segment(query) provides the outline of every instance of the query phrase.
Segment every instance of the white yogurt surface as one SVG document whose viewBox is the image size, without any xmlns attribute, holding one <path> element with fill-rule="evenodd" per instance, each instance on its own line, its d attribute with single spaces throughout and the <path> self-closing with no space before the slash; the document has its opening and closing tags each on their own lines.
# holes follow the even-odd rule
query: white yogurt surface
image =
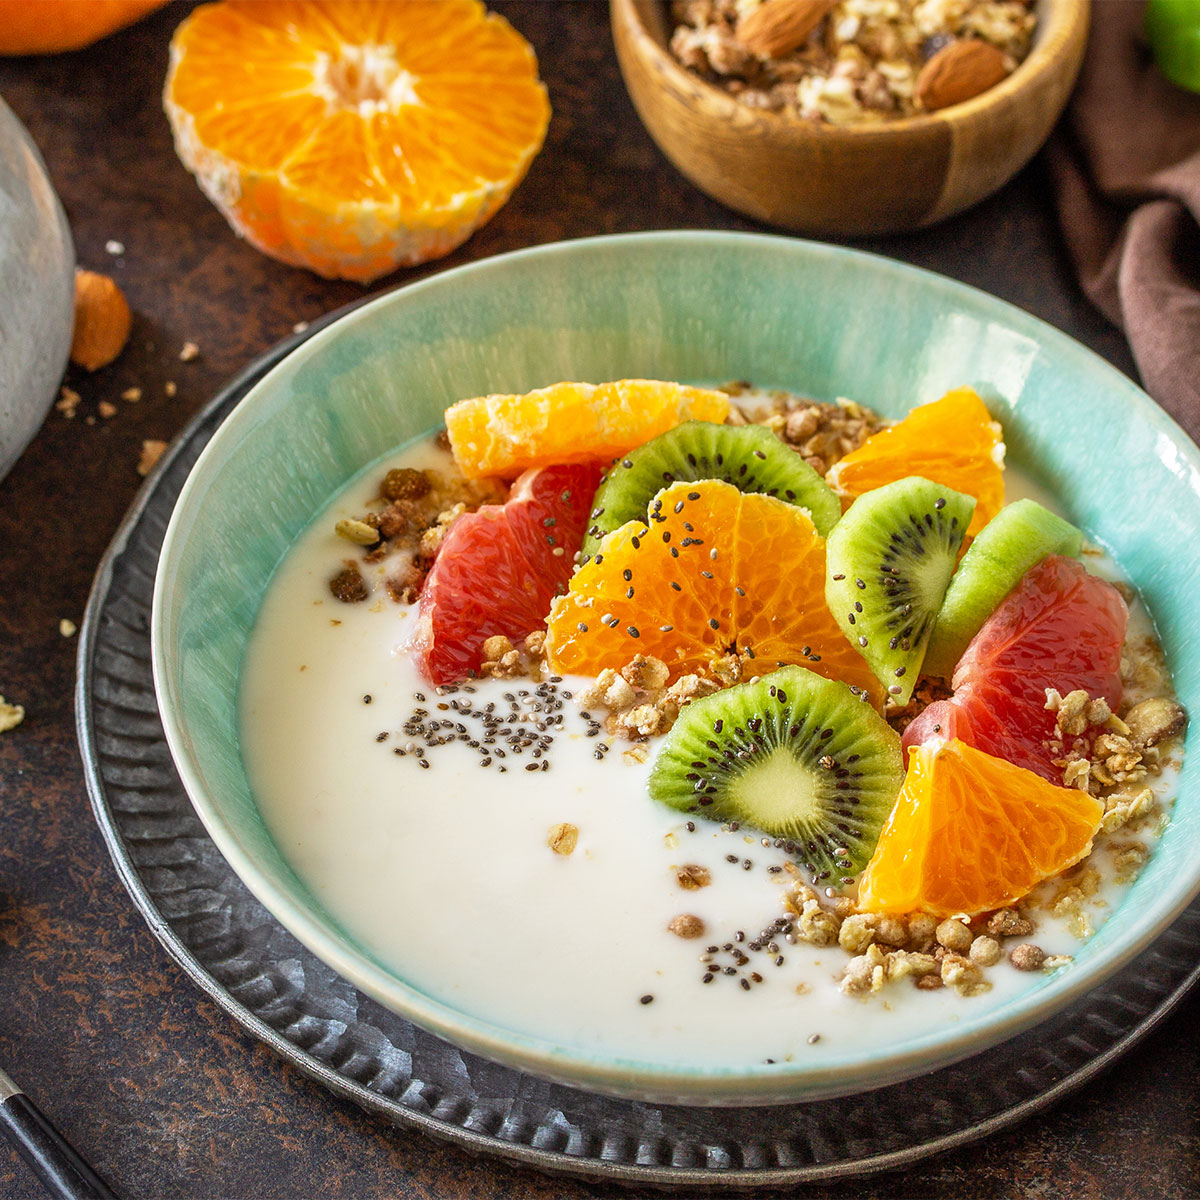
<svg viewBox="0 0 1200 1200">
<path fill-rule="evenodd" d="M 290 550 L 268 590 L 242 669 L 242 750 L 255 797 L 278 846 L 319 900 L 376 958 L 426 994 L 496 1026 L 577 1048 L 651 1063 L 736 1068 L 771 1060 L 817 1062 L 854 1050 L 890 1050 L 900 1040 L 981 1015 L 1041 980 L 1004 964 L 987 971 L 994 988 L 985 995 L 965 999 L 952 990 L 920 991 L 904 980 L 865 1000 L 843 996 L 836 983 L 847 960 L 843 950 L 777 940 L 778 953 L 745 948 L 782 910 L 784 852 L 761 845 L 761 835 L 699 820 L 689 833 L 684 815 L 651 802 L 645 788 L 650 765 L 625 762 L 622 742 L 592 736 L 572 699 L 559 710 L 564 720 L 542 761 L 526 752 L 480 766 L 480 752 L 459 742 L 433 747 L 423 768 L 402 728 L 418 707 L 435 719 L 462 723 L 478 741 L 481 724 L 439 704 L 510 711 L 509 692 L 522 712 L 536 686 L 528 680 L 478 681 L 473 691 L 437 696 L 404 649 L 416 612 L 384 598 L 343 605 L 329 594 L 328 582 L 348 548 L 332 531 L 336 519 L 366 510 L 381 468 L 334 500 Z M 1080 945 L 1066 929 L 1043 921 L 1033 939 L 1049 953 L 1073 953 Z M 565 821 L 579 827 L 578 845 L 570 857 L 557 854 L 546 844 L 550 828 Z M 699 961 L 709 945 L 736 945 L 752 960 L 733 977 L 720 973 L 734 958 L 722 949 L 710 965 Z M 713 883 L 699 890 L 681 890 L 675 873 L 689 863 L 708 868 Z M 685 941 L 666 929 L 682 913 L 702 919 L 705 936 Z M 1097 927 L 1124 891 L 1109 879 L 1092 914 Z M 389 465 L 424 465 L 430 451 L 418 448 Z M 1029 492 L 1009 471 L 1009 499 Z M 600 741 L 612 748 L 602 762 L 593 756 Z M 548 770 L 526 771 L 533 761 L 550 762 Z M 752 970 L 764 981 L 741 988 Z"/>
</svg>

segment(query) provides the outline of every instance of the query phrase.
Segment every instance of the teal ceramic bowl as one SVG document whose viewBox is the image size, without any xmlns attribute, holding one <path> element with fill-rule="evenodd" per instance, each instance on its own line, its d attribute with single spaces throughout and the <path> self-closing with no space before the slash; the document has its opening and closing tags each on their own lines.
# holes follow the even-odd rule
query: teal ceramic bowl
<svg viewBox="0 0 1200 1200">
<path fill-rule="evenodd" d="M 454 270 L 379 298 L 340 318 L 297 349 L 257 385 L 212 437 L 183 490 L 166 536 L 154 595 L 153 668 L 168 743 L 196 810 L 229 863 L 266 907 L 311 950 L 377 1000 L 457 1044 L 544 1077 L 642 1099 L 718 1104 L 786 1101 L 860 1090 L 903 1079 L 982 1050 L 1044 1019 L 1116 971 L 1169 925 L 1200 888 L 1200 755 L 1189 749 L 1171 824 L 1133 889 L 1068 968 L 1039 978 L 1019 998 L 894 1045 L 886 1055 L 847 1052 L 817 1068 L 795 1062 L 727 1072 L 698 1063 L 680 1068 L 610 1058 L 502 1029 L 436 1000 L 369 956 L 312 897 L 273 842 L 255 805 L 239 752 L 235 704 L 242 651 L 272 571 L 297 534 L 344 483 L 387 450 L 439 425 L 444 408 L 459 398 L 489 392 L 520 392 L 559 380 L 652 377 L 701 382 L 741 377 L 823 398 L 850 395 L 893 415 L 968 383 L 987 398 L 1005 427 L 1011 462 L 1058 494 L 1068 515 L 1113 553 L 1154 613 L 1182 702 L 1200 713 L 1200 560 L 1192 551 L 1200 525 L 1200 452 L 1131 381 L 1068 337 L 1009 305 L 946 279 L 867 254 L 787 238 L 681 231 L 594 239 L 540 247 Z"/>
</svg>

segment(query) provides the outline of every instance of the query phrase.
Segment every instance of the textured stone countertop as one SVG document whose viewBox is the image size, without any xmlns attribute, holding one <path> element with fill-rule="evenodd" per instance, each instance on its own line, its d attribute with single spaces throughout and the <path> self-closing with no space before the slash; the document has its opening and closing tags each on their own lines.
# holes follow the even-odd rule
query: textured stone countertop
<svg viewBox="0 0 1200 1200">
<path fill-rule="evenodd" d="M 359 297 L 363 290 L 280 265 L 236 239 L 175 157 L 160 101 L 169 37 L 187 6 L 176 4 L 83 52 L 46 58 L 0 60 L 0 92 L 38 142 L 71 221 L 80 264 L 115 274 L 136 312 L 132 344 L 113 366 L 93 376 L 67 375 L 82 400 L 75 420 L 54 413 L 0 488 L 0 693 L 28 709 L 24 724 L 0 739 L 0 1062 L 124 1197 L 397 1197 L 412 1198 L 621 1196 L 621 1188 L 547 1178 L 394 1129 L 325 1091 L 256 1043 L 190 983 L 161 949 L 121 885 L 91 815 L 76 742 L 72 706 L 76 642 L 59 634 L 60 618 L 80 622 L 95 566 L 141 483 L 136 467 L 142 439 L 168 439 L 236 372 L 302 322 Z M 1200 1194 L 1200 999 L 1193 995 L 1129 1056 L 1055 1108 L 1017 1127 L 911 1170 L 805 1190 L 803 1195 L 882 1197 L 1175 1197 Z M 548 142 L 511 202 L 474 238 L 442 263 L 383 280 L 383 287 L 518 247 L 593 234 L 678 227 L 756 229 L 697 192 L 666 162 L 642 128 L 621 84 L 601 3 L 498 5 L 535 45 L 555 110 Z M 1066 330 L 1125 371 L 1133 369 L 1124 341 L 1085 301 L 1069 273 L 1054 226 L 1046 177 L 1037 161 L 999 194 L 966 215 L 926 232 L 857 244 L 982 287 Z M 0 1144 L 0 1194 L 20 1200 L 43 1194 L 16 1155 Z M 201 351 L 190 363 L 179 359 L 188 340 Z M 101 401 L 116 405 L 116 416 L 96 416 Z M 120 257 L 105 252 L 111 238 L 125 244 Z M 120 399 L 133 386 L 142 389 L 137 403 Z"/>
</svg>

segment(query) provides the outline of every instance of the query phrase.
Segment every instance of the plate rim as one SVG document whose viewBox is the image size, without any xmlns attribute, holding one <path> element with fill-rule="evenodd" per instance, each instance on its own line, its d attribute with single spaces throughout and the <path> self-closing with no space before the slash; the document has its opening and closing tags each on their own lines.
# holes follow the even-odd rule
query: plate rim
<svg viewBox="0 0 1200 1200">
<path fill-rule="evenodd" d="M 851 1159 L 793 1167 L 729 1168 L 658 1167 L 605 1161 L 498 1139 L 411 1108 L 338 1073 L 266 1024 L 213 977 L 169 924 L 143 882 L 110 807 L 95 739 L 92 688 L 101 621 L 116 567 L 174 461 L 237 394 L 309 335 L 307 331 L 281 340 L 232 377 L 184 426 L 147 478 L 98 564 L 80 629 L 75 696 L 76 731 L 90 804 L 118 876 L 153 934 L 182 972 L 243 1029 L 309 1078 L 372 1114 L 474 1152 L 492 1155 L 526 1167 L 589 1180 L 666 1186 L 700 1185 L 711 1191 L 740 1191 L 870 1175 L 902 1167 L 1002 1131 L 1047 1108 L 1097 1077 L 1167 1019 L 1200 980 L 1200 966 L 1195 967 L 1109 1048 L 1045 1090 L 969 1126 L 905 1148 Z M 356 301 L 311 323 L 312 331 L 364 302 Z M 601 1096 L 603 1103 L 623 1103 Z M 789 1106 L 802 1110 L 804 1101 Z"/>
</svg>

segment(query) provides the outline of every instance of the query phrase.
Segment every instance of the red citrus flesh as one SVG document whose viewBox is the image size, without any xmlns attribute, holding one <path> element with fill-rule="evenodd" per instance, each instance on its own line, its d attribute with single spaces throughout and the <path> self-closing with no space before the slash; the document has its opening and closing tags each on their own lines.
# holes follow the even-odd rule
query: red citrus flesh
<svg viewBox="0 0 1200 1200">
<path fill-rule="evenodd" d="M 1081 688 L 1094 698 L 1103 696 L 1115 711 L 1121 699 L 1120 659 L 1128 615 L 1124 600 L 1111 584 L 1089 573 L 1078 561 L 1053 555 L 1032 568 L 1002 602 L 965 651 L 953 674 L 953 697 L 929 705 L 907 728 L 902 739 L 905 749 L 937 737 L 956 740 L 1033 771 L 1053 783 L 1062 784 L 1061 747 L 1055 744 L 1055 713 L 1046 709 L 1046 689 L 1054 688 L 1062 695 Z"/>
<path fill-rule="evenodd" d="M 527 471 L 516 480 L 504 505 L 486 505 L 457 519 L 449 529 L 421 592 L 418 628 L 413 642 L 423 673 L 435 684 L 453 683 L 479 670 L 485 640 L 503 634 L 515 643 L 544 625 L 553 597 L 565 591 L 583 538 L 601 468 L 588 464 L 545 467 Z"/>
</svg>

